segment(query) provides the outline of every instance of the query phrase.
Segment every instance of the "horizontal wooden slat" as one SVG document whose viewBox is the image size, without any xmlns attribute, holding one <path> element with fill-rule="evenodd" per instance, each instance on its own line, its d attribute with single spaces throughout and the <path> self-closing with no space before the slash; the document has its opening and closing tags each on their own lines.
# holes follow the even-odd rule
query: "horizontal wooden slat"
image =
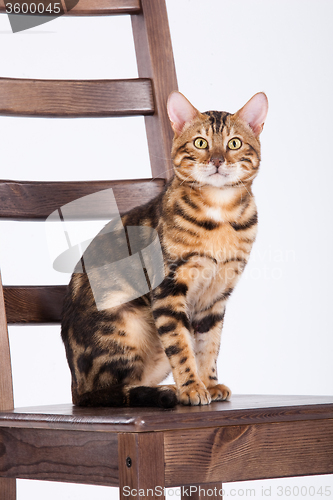
<svg viewBox="0 0 333 500">
<path fill-rule="evenodd" d="M 151 79 L 105 80 L 41 80 L 6 78 L 0 78 L 0 115 L 33 116 L 45 117 L 49 116 L 70 118 L 71 117 L 100 117 L 145 115 L 154 114 L 154 103 Z"/>
<path fill-rule="evenodd" d="M 141 10 L 140 0 L 79 0 L 78 4 L 75 0 L 65 0 L 65 4 L 67 9 L 67 15 L 101 15 L 124 14 L 138 14 Z M 74 3 L 76 3 L 75 7 L 71 8 Z"/>
<path fill-rule="evenodd" d="M 137 14 L 141 11 L 140 0 L 78 0 L 64 0 L 63 5 L 65 5 L 67 10 L 67 15 L 106 15 L 129 14 Z M 4 0 L 0 0 L 0 13 L 6 12 Z"/>
<path fill-rule="evenodd" d="M 314 474 L 328 474 L 333 473 L 333 420 L 321 420 L 260 424 L 204 429 L 165 432 L 165 486 L 170 487 L 185 484 L 191 485 L 209 482 L 227 482 L 286 477 Z"/>
<path fill-rule="evenodd" d="M 6 477 L 14 477 L 30 479 L 72 482 L 118 486 L 118 440 L 116 434 L 108 433 L 67 431 L 26 429 L 0 429 L 0 475 Z"/>
<path fill-rule="evenodd" d="M 4 286 L 4 296 L 7 320 L 8 324 L 37 323 L 60 323 L 62 309 L 63 299 L 67 286 Z"/>
<path fill-rule="evenodd" d="M 19 182 L 4 180 L 0 182 L 0 218 L 16 220 L 45 220 L 51 213 L 64 205 L 82 197 L 103 190 L 112 188 L 117 204 L 119 212 L 122 214 L 134 207 L 145 203 L 160 193 L 164 186 L 164 179 L 139 179 L 135 180 L 109 181 L 65 182 Z M 98 204 L 98 196 L 95 201 L 84 207 L 81 206 L 76 218 L 87 219 L 109 219 L 109 213 L 105 213 L 105 204 Z"/>
</svg>

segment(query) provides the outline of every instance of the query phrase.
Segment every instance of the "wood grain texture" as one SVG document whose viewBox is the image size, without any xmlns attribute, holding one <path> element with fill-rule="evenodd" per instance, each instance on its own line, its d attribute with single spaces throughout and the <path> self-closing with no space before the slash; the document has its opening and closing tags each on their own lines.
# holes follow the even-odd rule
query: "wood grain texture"
<svg viewBox="0 0 333 500">
<path fill-rule="evenodd" d="M 9 478 L 18 477 L 16 478 L 58 481 L 116 486 L 118 485 L 118 443 L 117 436 L 113 434 L 86 432 L 45 430 L 17 429 L 0 429 L 0 475 Z"/>
<path fill-rule="evenodd" d="M 155 112 L 153 116 L 145 117 L 147 135 L 152 172 L 154 177 L 161 177 L 170 178 L 173 174 L 171 158 L 171 148 L 173 135 L 166 109 L 167 98 L 171 92 L 178 89 L 175 67 L 165 0 L 141 0 L 142 14 L 132 16 L 132 24 L 138 67 L 138 73 L 141 78 L 151 78 L 153 82 L 155 95 Z"/>
<path fill-rule="evenodd" d="M 256 395 L 233 395 L 230 402 L 216 402 L 207 406 L 197 407 L 178 406 L 170 411 L 156 408 L 81 408 L 68 404 L 21 408 L 17 408 L 13 411 L 0 412 L 0 427 L 71 429 L 74 425 L 76 430 L 94 430 L 108 432 L 144 432 L 195 429 L 200 429 L 209 427 L 226 427 L 236 425 L 262 424 L 270 422 L 276 423 L 294 421 L 333 419 L 333 397 L 315 396 L 278 396 Z"/>
<path fill-rule="evenodd" d="M 66 15 L 103 15 L 126 14 L 130 14 L 140 12 L 141 7 L 140 4 L 140 0 L 80 0 L 74 8 L 71 7 L 75 2 L 75 0 L 64 0 L 63 4 L 67 7 Z M 5 5 L 4 0 L 0 0 L 0 12 L 5 12 Z"/>
<path fill-rule="evenodd" d="M 71 8 L 71 5 L 76 2 L 72 0 L 65 0 L 65 4 L 67 8 L 67 15 L 103 15 L 126 14 L 131 14 L 140 12 L 141 9 L 140 0 L 81 0 L 76 4 L 74 8 Z"/>
<path fill-rule="evenodd" d="M 11 366 L 10 351 L 6 317 L 4 297 L 1 277 L 0 273 L 0 410 L 10 410 L 14 408 L 13 397 L 12 374 Z"/>
<path fill-rule="evenodd" d="M 151 81 L 147 79 L 117 80 L 41 80 L 6 78 L 0 78 L 0 115 L 32 116 L 49 117 L 100 117 L 123 116 L 145 115 L 154 113 L 154 105 Z"/>
<path fill-rule="evenodd" d="M 167 488 L 181 484 L 196 484 L 221 481 L 226 482 L 318 474 L 328 474 L 333 473 L 333 420 L 317 420 L 313 421 L 290 422 L 236 426 L 216 428 L 165 432 L 165 481 Z"/>
<path fill-rule="evenodd" d="M 0 181 L 0 218 L 16 220 L 44 220 L 53 212 L 64 205 L 84 196 L 107 189 L 112 188 L 117 204 L 119 212 L 122 214 L 138 205 L 144 204 L 159 194 L 164 188 L 164 179 L 138 179 L 134 180 L 112 181 L 68 182 L 18 182 L 6 180 Z M 104 204 L 98 203 L 98 197 L 85 206 L 80 205 L 80 210 L 77 214 L 77 219 L 104 219 L 109 220 L 109 212 L 106 213 Z"/>
<path fill-rule="evenodd" d="M 132 434 L 119 434 L 118 438 L 119 440 L 119 476 L 120 498 L 122 500 L 128 498 L 127 492 L 135 490 L 138 494 L 132 496 L 131 498 L 153 499 L 152 500 L 164 499 L 163 488 L 164 490 L 164 458 L 163 433 L 154 433 Z M 143 493 L 139 495 L 139 489 Z"/>
<path fill-rule="evenodd" d="M 7 318 L 8 324 L 35 324 L 60 323 L 61 319 L 62 308 L 64 295 L 66 290 L 66 286 L 6 286 L 4 289 L 4 294 Z"/>
<path fill-rule="evenodd" d="M 223 500 L 222 493 L 222 485 L 220 481 L 216 483 L 211 483 L 207 484 L 183 486 L 181 490 L 181 500 L 187 500 L 185 499 L 194 500 Z"/>
<path fill-rule="evenodd" d="M 0 476 L 0 499 L 3 500 L 16 500 L 16 479 L 1 478 Z"/>
</svg>

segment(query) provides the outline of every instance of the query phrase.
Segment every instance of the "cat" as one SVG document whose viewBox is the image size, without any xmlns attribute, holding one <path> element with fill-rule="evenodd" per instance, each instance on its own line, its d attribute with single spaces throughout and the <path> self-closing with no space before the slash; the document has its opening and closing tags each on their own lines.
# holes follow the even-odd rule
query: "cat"
<svg viewBox="0 0 333 500">
<path fill-rule="evenodd" d="M 121 217 L 122 230 L 134 226 L 150 227 L 157 231 L 163 255 L 164 277 L 160 284 L 141 296 L 121 304 L 113 305 L 103 269 L 115 237 L 115 226 L 110 222 L 94 240 L 83 255 L 83 268 L 74 271 L 65 296 L 61 332 L 72 377 L 72 391 L 73 403 L 80 406 L 154 406 L 171 409 L 178 403 L 186 405 L 206 405 L 213 401 L 230 399 L 231 391 L 227 386 L 218 383 L 216 364 L 220 346 L 221 333 L 227 302 L 248 261 L 257 230 L 257 211 L 251 187 L 260 165 L 260 135 L 267 115 L 268 103 L 265 93 L 257 93 L 235 114 L 216 111 L 200 112 L 180 93 L 176 91 L 169 96 L 167 110 L 174 133 L 172 152 L 174 175 L 161 194 L 144 205 L 131 210 Z M 84 266 L 88 257 L 96 262 L 94 276 L 102 291 L 103 307 L 97 307 L 91 285 Z M 175 385 L 165 386 L 159 385 L 172 370 Z M 116 250 L 113 260 L 121 259 L 121 251 Z"/>
</svg>

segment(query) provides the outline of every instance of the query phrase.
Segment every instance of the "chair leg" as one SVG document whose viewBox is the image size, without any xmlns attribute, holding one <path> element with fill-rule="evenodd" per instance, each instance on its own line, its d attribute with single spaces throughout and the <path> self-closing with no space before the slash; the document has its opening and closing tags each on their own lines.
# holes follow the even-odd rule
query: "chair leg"
<svg viewBox="0 0 333 500">
<path fill-rule="evenodd" d="M 208 483 L 203 485 L 189 486 L 184 486 L 182 489 L 181 500 L 222 500 L 222 483 Z"/>
<path fill-rule="evenodd" d="M 120 500 L 129 500 L 135 498 L 142 500 L 164 500 L 164 488 L 165 484 L 164 479 L 164 436 L 162 432 L 150 433 L 128 433 L 118 434 L 118 454 L 119 476 Z"/>
<path fill-rule="evenodd" d="M 16 479 L 9 478 L 0 478 L 0 499 L 3 500 L 16 500 Z"/>
</svg>

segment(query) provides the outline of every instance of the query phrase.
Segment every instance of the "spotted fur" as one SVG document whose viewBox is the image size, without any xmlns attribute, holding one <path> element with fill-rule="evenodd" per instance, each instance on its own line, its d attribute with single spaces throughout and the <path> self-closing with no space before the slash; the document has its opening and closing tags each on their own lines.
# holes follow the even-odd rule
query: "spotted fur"
<svg viewBox="0 0 333 500">
<path fill-rule="evenodd" d="M 220 346 L 220 338 L 227 302 L 247 263 L 257 231 L 257 210 L 251 187 L 260 164 L 260 148 L 259 137 L 267 111 L 267 98 L 263 93 L 257 94 L 236 114 L 214 111 L 200 113 L 180 93 L 176 92 L 169 97 L 168 112 L 175 133 L 172 152 L 175 175 L 165 188 L 164 192 L 145 205 L 135 208 L 122 217 L 122 226 L 149 226 L 157 231 L 163 253 L 164 279 L 157 287 L 145 295 L 121 305 L 111 307 L 106 286 L 103 298 L 105 307 L 101 311 L 97 309 L 86 272 L 73 272 L 64 303 L 62 327 L 62 336 L 72 377 L 73 403 L 85 406 L 151 406 L 172 407 L 178 402 L 188 405 L 208 404 L 213 400 L 226 400 L 232 392 L 224 385 L 218 383 L 216 362 Z M 96 278 L 102 290 L 105 285 L 100 267 L 107 259 L 114 229 L 106 225 L 106 230 L 93 241 L 87 251 L 96 258 Z M 158 386 L 171 370 L 176 386 Z M 235 150 L 228 146 L 235 136 L 241 141 L 241 147 Z M 208 144 L 204 149 L 195 146 L 195 138 L 204 138 L 199 144 Z"/>
</svg>

